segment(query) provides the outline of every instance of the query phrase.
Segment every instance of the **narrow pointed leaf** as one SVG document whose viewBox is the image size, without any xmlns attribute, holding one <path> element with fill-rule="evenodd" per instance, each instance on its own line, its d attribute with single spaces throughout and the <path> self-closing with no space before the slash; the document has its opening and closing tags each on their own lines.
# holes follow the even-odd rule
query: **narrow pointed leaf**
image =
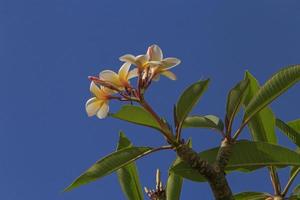
<svg viewBox="0 0 300 200">
<path fill-rule="evenodd" d="M 112 117 L 126 121 L 137 124 L 154 128 L 160 130 L 160 127 L 156 120 L 155 120 L 149 112 L 142 108 L 138 106 L 128 105 L 126 105 L 122 107 L 117 113 L 111 114 Z"/>
<path fill-rule="evenodd" d="M 231 131 L 231 127 L 235 116 L 239 111 L 243 100 L 247 91 L 247 89 L 249 82 L 246 78 L 245 80 L 240 81 L 239 83 L 235 85 L 235 87 L 231 89 L 229 93 L 227 98 L 226 113 L 226 118 L 225 122 L 226 122 L 227 131 L 229 132 Z"/>
<path fill-rule="evenodd" d="M 233 147 L 233 152 L 231 156 L 230 160 L 226 168 L 227 172 L 238 170 L 239 171 L 247 172 L 255 170 L 263 167 L 270 166 L 284 167 L 287 166 L 300 166 L 300 155 L 293 151 L 281 146 L 263 142 L 242 141 L 238 141 Z M 199 173 L 184 162 L 180 162 L 174 166 L 170 169 L 176 174 L 188 179 L 196 181 L 206 181 Z M 215 161 L 219 148 L 218 147 L 200 153 L 199 156 L 204 159 L 211 163 Z"/>
<path fill-rule="evenodd" d="M 299 133 L 300 133 L 300 119 L 296 119 L 298 120 L 295 120 L 287 122 L 287 124 L 291 127 L 296 131 Z"/>
<path fill-rule="evenodd" d="M 208 87 L 209 79 L 203 81 L 202 80 L 195 83 L 190 86 L 183 92 L 178 101 L 176 107 L 176 115 L 178 123 L 182 123 L 187 116 L 193 108 L 198 102 L 200 98 L 207 88 Z"/>
<path fill-rule="evenodd" d="M 300 132 L 298 132 L 291 127 L 287 124 L 281 120 L 277 118 L 276 121 L 276 125 L 290 140 L 299 147 L 300 147 Z"/>
<path fill-rule="evenodd" d="M 255 192 L 243 192 L 241 193 L 235 194 L 234 197 L 235 200 L 266 200 L 267 198 L 273 196 L 267 193 Z"/>
<path fill-rule="evenodd" d="M 260 89 L 257 93 L 251 100 L 247 106 L 245 110 L 245 113 L 243 121 L 247 121 L 251 119 L 254 115 L 262 109 L 269 104 L 279 96 L 286 91 L 300 80 L 300 65 L 292 65 L 281 70 L 272 76 Z"/>
<path fill-rule="evenodd" d="M 69 186 L 65 189 L 65 191 L 69 191 L 75 188 L 80 186 L 91 182 L 101 178 L 112 173 L 113 172 L 127 165 L 148 153 L 151 152 L 152 148 L 146 147 L 130 147 L 117 151 L 105 157 L 98 161 L 80 176 Z"/>
<path fill-rule="evenodd" d="M 265 107 L 260 111 L 253 116 L 249 122 L 248 125 L 251 135 L 254 141 L 258 141 L 267 142 L 275 144 L 277 143 L 277 140 L 275 132 L 275 117 L 272 111 L 269 107 Z M 245 98 L 243 104 L 244 107 L 247 107 L 252 98 L 256 95 L 260 88 L 259 82 L 255 79 L 255 78 L 250 72 L 246 72 L 245 75 L 245 79 L 249 79 L 249 85 L 246 97 Z"/>
<path fill-rule="evenodd" d="M 168 181 L 167 179 L 166 194 L 167 200 L 179 200 L 180 198 L 181 191 L 183 182 L 183 178 L 180 176 L 179 176 L 172 172 L 169 172 Z M 180 162 L 181 161 L 180 158 L 176 158 L 172 166 Z"/>
<path fill-rule="evenodd" d="M 143 193 L 138 174 L 138 171 L 135 162 L 133 162 L 117 170 L 118 179 L 121 186 L 123 192 L 126 196 L 128 200 L 143 200 Z M 132 147 L 133 145 L 125 135 L 123 132 L 120 132 L 119 141 L 117 149 L 117 151 L 127 148 Z"/>
<path fill-rule="evenodd" d="M 203 116 L 190 116 L 185 119 L 183 123 L 183 128 L 191 128 L 189 127 L 198 128 L 207 128 L 214 129 L 218 130 L 222 132 L 224 128 L 224 125 L 221 119 L 213 115 L 207 115 Z"/>
</svg>

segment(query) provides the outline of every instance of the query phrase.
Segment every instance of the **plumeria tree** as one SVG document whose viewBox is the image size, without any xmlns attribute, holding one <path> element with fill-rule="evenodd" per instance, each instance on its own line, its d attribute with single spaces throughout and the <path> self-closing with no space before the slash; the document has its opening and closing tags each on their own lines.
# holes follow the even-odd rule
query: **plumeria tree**
<svg viewBox="0 0 300 200">
<path fill-rule="evenodd" d="M 276 126 L 297 145 L 300 147 L 300 119 L 289 122 L 277 119 L 268 105 L 300 80 L 300 65 L 292 65 L 284 68 L 275 74 L 261 86 L 252 74 L 247 71 L 244 78 L 235 85 L 228 93 L 224 120 L 214 115 L 197 115 L 191 116 L 190 113 L 208 87 L 210 80 L 200 80 L 192 84 L 184 90 L 174 107 L 172 115 L 174 119 L 172 123 L 161 117 L 148 102 L 145 96 L 153 81 L 158 81 L 161 75 L 165 76 L 172 80 L 176 80 L 176 75 L 169 70 L 181 63 L 178 58 L 163 58 L 162 50 L 156 45 L 151 45 L 145 54 L 136 56 L 127 54 L 119 58 L 124 63 L 118 72 L 107 70 L 100 72 L 99 76 L 88 77 L 91 81 L 90 90 L 94 97 L 88 100 L 86 104 L 86 109 L 88 116 L 96 116 L 102 120 L 108 116 L 136 124 L 152 128 L 161 133 L 165 141 L 165 145 L 158 147 L 148 147 L 134 146 L 124 133 L 120 133 L 117 149 L 109 155 L 99 160 L 67 187 L 66 191 L 102 178 L 107 175 L 116 172 L 123 191 L 128 200 L 140 200 L 144 199 L 138 175 L 138 170 L 135 164 L 135 160 L 153 153 L 165 150 L 176 151 L 177 157 L 170 167 L 165 185 L 162 184 L 159 169 L 156 175 L 156 187 L 152 189 L 145 188 L 146 195 L 152 200 L 180 200 L 180 193 L 184 179 L 200 182 L 208 182 L 216 200 L 245 200 L 300 199 L 300 185 L 289 192 L 292 183 L 300 170 L 300 156 L 297 150 L 292 150 L 277 144 L 277 139 L 275 133 Z M 233 194 L 225 174 L 236 171 L 251 172 L 264 167 L 270 171 L 270 180 L 274 189 L 273 194 L 250 191 Z M 191 141 L 182 136 L 182 132 L 188 127 L 201 128 L 207 128 L 217 131 L 222 139 L 221 146 L 198 153 L 192 148 Z M 276 169 L 291 166 L 291 174 L 284 188 L 282 185 Z M 109 113 L 109 102 L 114 100 L 128 102 L 116 113 Z M 252 140 L 240 140 L 239 138 L 245 127 L 249 128 Z M 237 130 L 232 127 L 237 114 L 242 110 L 243 116 Z"/>
</svg>

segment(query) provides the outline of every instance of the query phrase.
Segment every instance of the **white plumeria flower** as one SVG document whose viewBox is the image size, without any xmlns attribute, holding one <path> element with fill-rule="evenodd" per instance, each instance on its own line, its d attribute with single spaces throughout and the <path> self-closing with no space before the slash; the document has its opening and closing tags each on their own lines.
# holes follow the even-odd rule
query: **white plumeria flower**
<svg viewBox="0 0 300 200">
<path fill-rule="evenodd" d="M 114 93 L 114 91 L 109 89 L 102 86 L 98 87 L 94 82 L 91 82 L 90 89 L 91 93 L 96 96 L 90 99 L 86 102 L 86 111 L 89 117 L 96 115 L 98 118 L 102 119 L 106 117 L 109 111 L 109 100 L 110 96 Z"/>
<path fill-rule="evenodd" d="M 181 62 L 179 59 L 171 57 L 167 58 L 163 58 L 163 54 L 161 49 L 158 45 L 153 45 L 149 46 L 147 52 L 145 55 L 134 56 L 130 54 L 127 54 L 121 57 L 120 58 L 121 61 L 130 63 L 136 65 L 140 70 L 144 70 L 144 69 L 149 67 L 151 68 L 151 72 L 154 75 L 153 78 L 158 80 L 159 74 L 161 74 L 173 80 L 176 80 L 176 75 L 170 71 L 167 71 L 170 69 L 176 66 Z"/>
<path fill-rule="evenodd" d="M 131 64 L 127 62 L 122 65 L 118 72 L 118 74 L 113 71 L 109 70 L 105 70 L 101 72 L 100 73 L 99 75 L 100 79 L 104 81 L 112 84 L 118 88 L 121 89 L 123 89 L 130 86 L 129 78 L 130 79 L 138 76 L 137 69 L 132 69 L 134 70 L 129 71 Z"/>
</svg>

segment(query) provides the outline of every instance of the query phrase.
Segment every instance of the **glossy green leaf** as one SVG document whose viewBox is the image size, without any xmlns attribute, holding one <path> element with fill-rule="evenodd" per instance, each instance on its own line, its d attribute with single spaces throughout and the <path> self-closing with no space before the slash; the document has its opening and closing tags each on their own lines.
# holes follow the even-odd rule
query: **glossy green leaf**
<svg viewBox="0 0 300 200">
<path fill-rule="evenodd" d="M 231 132 L 231 127 L 235 116 L 239 111 L 244 98 L 248 88 L 249 82 L 247 79 L 245 79 L 236 84 L 234 88 L 232 88 L 228 94 L 227 98 L 226 111 L 226 119 L 225 121 L 227 129 L 227 132 Z"/>
<path fill-rule="evenodd" d="M 65 191 L 69 191 L 75 188 L 80 186 L 91 182 L 101 178 L 112 173 L 113 172 L 127 165 L 148 153 L 151 152 L 152 148 L 146 147 L 129 147 L 118 151 L 117 151 L 105 157 L 98 161 L 93 165 L 73 182 L 72 184 L 65 189 Z"/>
<path fill-rule="evenodd" d="M 112 117 L 126 121 L 137 124 L 154 128 L 160 130 L 160 127 L 156 120 L 154 119 L 150 113 L 141 107 L 137 106 L 130 105 L 126 105 L 122 107 L 117 113 L 111 114 Z"/>
<path fill-rule="evenodd" d="M 176 112 L 177 122 L 182 123 L 184 120 L 188 115 L 193 108 L 198 102 L 200 98 L 207 88 L 208 87 L 209 79 L 203 81 L 202 80 L 195 83 L 190 86 L 183 92 L 178 101 L 176 107 Z"/>
<path fill-rule="evenodd" d="M 280 119 L 276 119 L 276 125 L 289 139 L 299 147 L 300 147 L 300 132 L 298 132 L 291 127 L 287 124 L 281 120 Z"/>
<path fill-rule="evenodd" d="M 248 125 L 251 135 L 254 141 L 258 141 L 267 142 L 275 144 L 277 143 L 277 138 L 275 132 L 275 117 L 272 111 L 269 107 L 265 107 L 253 116 L 249 122 Z M 243 103 L 243 106 L 246 107 L 254 96 L 256 95 L 260 88 L 259 82 L 255 79 L 255 78 L 250 72 L 246 72 L 245 75 L 245 79 L 249 80 L 249 84 L 248 91 Z"/>
<path fill-rule="evenodd" d="M 233 147 L 233 152 L 231 156 L 230 160 L 226 168 L 227 173 L 235 170 L 247 172 L 255 170 L 262 167 L 271 166 L 283 167 L 288 166 L 300 166 L 300 155 L 293 151 L 281 146 L 263 142 L 242 141 L 238 141 Z M 188 179 L 196 181 L 206 181 L 196 170 L 192 169 L 189 165 L 184 162 L 179 162 L 178 164 L 173 166 L 171 170 L 176 174 Z M 204 159 L 211 163 L 215 161 L 219 148 L 218 147 L 200 153 L 199 156 Z"/>
<path fill-rule="evenodd" d="M 183 183 L 183 178 L 180 176 L 179 176 L 172 172 L 169 172 L 168 181 L 167 179 L 166 194 L 167 200 L 179 200 L 180 198 L 181 191 Z M 181 161 L 180 158 L 176 158 L 172 166 L 173 166 Z"/>
<path fill-rule="evenodd" d="M 291 167 L 290 168 L 290 177 L 292 177 L 297 170 L 300 169 L 298 166 L 293 166 Z M 298 146 L 295 151 L 296 153 L 300 154 L 300 149 Z"/>
<path fill-rule="evenodd" d="M 243 192 L 241 193 L 235 194 L 234 197 L 235 200 L 265 200 L 267 198 L 273 196 L 267 193 L 255 192 Z"/>
<path fill-rule="evenodd" d="M 247 106 L 245 110 L 245 113 L 243 121 L 247 121 L 249 120 L 257 113 L 283 93 L 286 91 L 300 80 L 300 65 L 292 65 L 281 70 L 272 76 L 260 89 L 257 93 L 251 100 Z"/>
<path fill-rule="evenodd" d="M 207 128 L 214 129 L 218 130 L 222 132 L 224 128 L 224 125 L 221 119 L 213 115 L 207 115 L 203 116 L 190 116 L 185 119 L 183 123 L 183 128 L 191 128 L 189 127 L 196 128 Z"/>
<path fill-rule="evenodd" d="M 118 179 L 123 192 L 126 196 L 128 200 L 144 200 L 143 195 L 142 188 L 140 182 L 136 165 L 134 162 L 131 163 L 117 170 Z M 127 148 L 134 146 L 132 144 L 122 131 L 120 132 L 118 145 L 117 150 L 118 151 Z"/>
<path fill-rule="evenodd" d="M 296 197 L 300 198 L 300 184 L 296 186 L 293 190 L 292 195 Z"/>
<path fill-rule="evenodd" d="M 287 124 L 291 127 L 296 131 L 299 133 L 300 133 L 300 119 L 296 119 L 298 120 L 295 120 L 287 122 Z"/>
</svg>

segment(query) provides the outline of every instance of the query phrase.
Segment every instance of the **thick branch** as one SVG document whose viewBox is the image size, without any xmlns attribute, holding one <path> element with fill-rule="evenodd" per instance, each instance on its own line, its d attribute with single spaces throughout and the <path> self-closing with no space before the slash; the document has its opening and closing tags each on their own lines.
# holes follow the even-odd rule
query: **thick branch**
<svg viewBox="0 0 300 200">
<path fill-rule="evenodd" d="M 193 168 L 196 170 L 203 176 L 207 179 L 211 187 L 216 200 L 233 200 L 233 197 L 232 192 L 229 186 L 223 170 L 216 164 L 212 164 L 208 163 L 208 161 L 201 159 L 197 153 L 192 149 L 185 144 L 184 144 L 177 146 L 176 151 L 179 157 L 186 162 Z"/>
<path fill-rule="evenodd" d="M 219 167 L 221 171 L 225 171 L 225 167 L 226 167 L 229 161 L 230 157 L 232 153 L 232 149 L 233 145 L 231 141 L 226 138 L 222 141 L 222 142 L 217 155 L 216 162 L 216 163 Z"/>
</svg>

